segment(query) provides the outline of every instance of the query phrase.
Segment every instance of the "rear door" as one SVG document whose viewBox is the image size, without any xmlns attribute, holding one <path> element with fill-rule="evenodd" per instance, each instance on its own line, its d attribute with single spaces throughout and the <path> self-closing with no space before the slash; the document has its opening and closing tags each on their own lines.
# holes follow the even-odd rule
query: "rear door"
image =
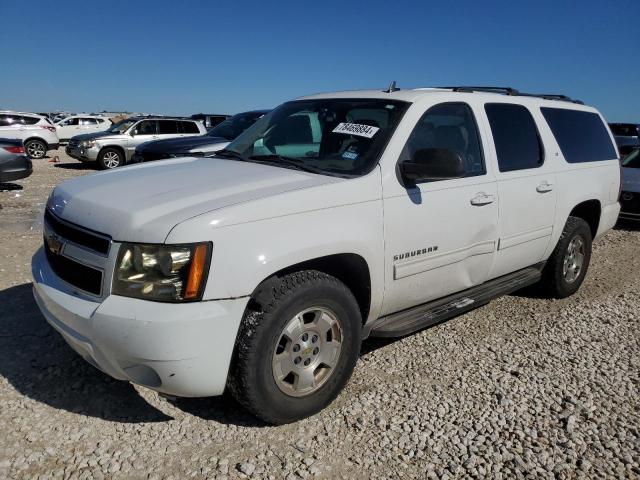
<svg viewBox="0 0 640 480">
<path fill-rule="evenodd" d="M 527 107 L 518 104 L 504 103 L 487 103 L 484 108 L 492 142 L 490 153 L 495 159 L 498 167 L 496 174 L 499 203 L 498 245 L 490 278 L 494 278 L 537 263 L 541 261 L 552 237 L 556 204 L 555 174 L 552 162 L 545 158 L 545 150 L 532 113 Z M 539 112 L 533 112 L 539 117 Z"/>
</svg>

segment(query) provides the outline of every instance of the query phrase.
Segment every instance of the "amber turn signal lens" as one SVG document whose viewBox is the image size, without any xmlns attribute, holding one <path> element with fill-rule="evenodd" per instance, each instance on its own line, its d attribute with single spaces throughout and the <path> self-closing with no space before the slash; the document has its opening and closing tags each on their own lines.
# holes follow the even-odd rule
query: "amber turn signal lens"
<svg viewBox="0 0 640 480">
<path fill-rule="evenodd" d="M 207 257 L 207 244 L 200 244 L 195 246 L 191 267 L 189 272 L 186 290 L 183 299 L 192 299 L 197 297 L 203 278 Z"/>
</svg>

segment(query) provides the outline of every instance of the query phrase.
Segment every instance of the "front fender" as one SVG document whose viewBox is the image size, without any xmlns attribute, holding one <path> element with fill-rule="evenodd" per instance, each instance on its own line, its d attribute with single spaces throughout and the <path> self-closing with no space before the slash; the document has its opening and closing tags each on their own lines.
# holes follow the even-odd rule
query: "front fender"
<svg viewBox="0 0 640 480">
<path fill-rule="evenodd" d="M 167 239 L 167 243 L 180 243 L 186 241 L 212 241 L 214 245 L 211 266 L 204 296 L 204 300 L 234 298 L 250 295 L 261 282 L 275 273 L 298 263 L 334 254 L 350 253 L 359 255 L 367 262 L 371 277 L 371 305 L 369 319 L 378 314 L 382 300 L 384 280 L 383 257 L 384 247 L 382 224 L 383 207 L 380 198 L 367 201 L 331 207 L 232 225 L 211 230 L 209 216 L 196 217 L 181 224 L 172 231 Z"/>
</svg>

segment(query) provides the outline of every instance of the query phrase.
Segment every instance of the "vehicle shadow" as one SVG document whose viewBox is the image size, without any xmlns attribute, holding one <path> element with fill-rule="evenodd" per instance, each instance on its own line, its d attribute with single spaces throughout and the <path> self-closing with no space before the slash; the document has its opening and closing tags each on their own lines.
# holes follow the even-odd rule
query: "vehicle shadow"
<svg viewBox="0 0 640 480">
<path fill-rule="evenodd" d="M 130 423 L 167 421 L 173 419 L 146 402 L 129 383 L 115 380 L 91 366 L 74 352 L 43 318 L 33 298 L 31 284 L 23 284 L 0 291 L 0 373 L 20 394 L 58 409 L 112 421 Z"/>
<path fill-rule="evenodd" d="M 640 222 L 631 220 L 622 219 L 618 219 L 618 221 L 614 227 L 615 230 L 636 231 L 640 231 Z"/>
<path fill-rule="evenodd" d="M 54 164 L 55 168 L 58 168 L 74 170 L 87 170 L 92 169 L 90 166 L 84 163 L 80 162 L 70 162 L 68 163 L 62 163 Z"/>
<path fill-rule="evenodd" d="M 23 190 L 24 187 L 21 185 L 13 183 L 0 183 L 0 191 L 10 191 Z"/>
</svg>

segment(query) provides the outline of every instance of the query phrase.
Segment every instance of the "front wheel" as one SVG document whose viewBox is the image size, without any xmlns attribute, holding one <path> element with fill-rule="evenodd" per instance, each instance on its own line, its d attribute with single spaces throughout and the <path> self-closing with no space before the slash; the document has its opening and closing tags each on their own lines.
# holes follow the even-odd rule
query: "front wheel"
<svg viewBox="0 0 640 480">
<path fill-rule="evenodd" d="M 316 271 L 301 271 L 276 279 L 275 286 L 269 285 L 269 292 L 247 309 L 238 336 L 228 382 L 229 389 L 236 399 L 258 418 L 273 424 L 285 424 L 315 414 L 333 401 L 347 382 L 357 361 L 361 340 L 361 314 L 354 296 L 344 284 L 332 276 Z"/>
<path fill-rule="evenodd" d="M 112 148 L 105 148 L 99 153 L 98 160 L 98 165 L 100 169 L 111 169 L 116 168 L 124 164 L 124 158 L 122 154 L 119 150 Z"/>
<path fill-rule="evenodd" d="M 547 262 L 543 272 L 542 285 L 553 298 L 564 298 L 573 294 L 579 289 L 585 278 L 590 261 L 592 249 L 592 236 L 590 227 L 583 219 L 576 217 L 569 217 L 556 247 Z"/>
</svg>

